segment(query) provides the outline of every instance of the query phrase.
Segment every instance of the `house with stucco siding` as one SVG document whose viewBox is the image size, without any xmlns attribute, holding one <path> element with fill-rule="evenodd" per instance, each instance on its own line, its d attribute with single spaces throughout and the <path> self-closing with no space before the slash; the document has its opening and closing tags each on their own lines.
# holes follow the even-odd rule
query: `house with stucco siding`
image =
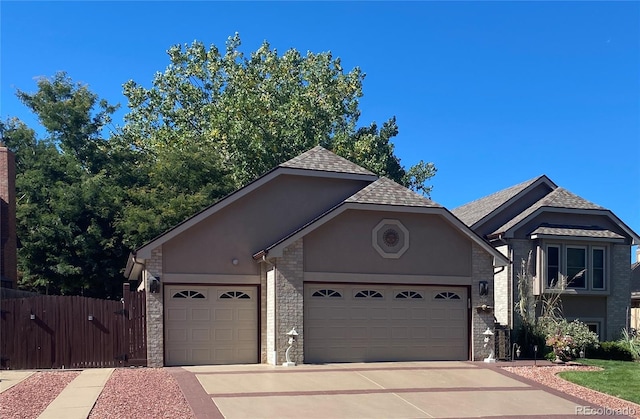
<svg viewBox="0 0 640 419">
<path fill-rule="evenodd" d="M 493 330 L 494 271 L 508 267 L 509 259 L 444 207 L 388 179 L 377 175 L 318 146 L 284 163 L 131 253 L 126 269 L 127 278 L 140 281 L 140 289 L 147 294 L 148 366 L 253 363 L 283 364 L 290 331 L 295 330 L 298 337 L 291 350 L 291 359 L 298 363 L 352 362 L 411 360 L 480 360 L 488 356 L 484 332 Z"/>
</svg>

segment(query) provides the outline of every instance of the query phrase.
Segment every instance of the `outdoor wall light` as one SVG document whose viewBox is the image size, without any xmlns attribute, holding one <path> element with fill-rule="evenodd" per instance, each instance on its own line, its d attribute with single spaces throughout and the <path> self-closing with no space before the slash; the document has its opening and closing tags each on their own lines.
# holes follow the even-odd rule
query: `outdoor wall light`
<svg viewBox="0 0 640 419">
<path fill-rule="evenodd" d="M 149 291 L 152 293 L 159 293 L 160 289 L 160 278 L 159 276 L 157 277 L 151 277 L 149 287 Z"/>
<path fill-rule="evenodd" d="M 236 266 L 239 264 L 239 260 L 237 258 L 233 258 L 232 260 L 232 264 Z"/>
<path fill-rule="evenodd" d="M 489 288 L 488 281 L 480 281 L 479 284 L 479 295 L 482 296 L 487 296 L 489 292 Z"/>
<path fill-rule="evenodd" d="M 36 319 L 36 315 L 34 314 L 30 314 L 30 320 L 34 320 Z"/>
<path fill-rule="evenodd" d="M 94 320 L 94 316 L 92 315 L 88 315 L 88 321 L 92 321 Z"/>
</svg>

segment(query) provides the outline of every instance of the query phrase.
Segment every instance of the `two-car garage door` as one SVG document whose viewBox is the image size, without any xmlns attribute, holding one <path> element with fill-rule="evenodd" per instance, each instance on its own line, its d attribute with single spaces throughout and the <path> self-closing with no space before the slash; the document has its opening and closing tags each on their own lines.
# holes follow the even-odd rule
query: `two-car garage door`
<svg viewBox="0 0 640 419">
<path fill-rule="evenodd" d="M 165 311 L 165 365 L 193 365 L 258 363 L 258 297 L 257 287 L 245 286 L 210 286 L 168 285 L 164 287 Z"/>
<path fill-rule="evenodd" d="M 405 286 L 355 284 L 305 284 L 304 343 L 305 362 L 311 363 L 326 362 L 350 362 L 428 360 L 468 360 L 468 326 L 467 287 Z"/>
</svg>

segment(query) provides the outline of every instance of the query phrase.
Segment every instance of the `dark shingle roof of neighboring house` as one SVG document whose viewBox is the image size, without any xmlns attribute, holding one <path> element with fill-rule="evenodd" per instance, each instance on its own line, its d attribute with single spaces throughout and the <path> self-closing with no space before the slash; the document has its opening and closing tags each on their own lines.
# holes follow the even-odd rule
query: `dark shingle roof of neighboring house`
<svg viewBox="0 0 640 419">
<path fill-rule="evenodd" d="M 348 160 L 335 154 L 320 146 L 316 146 L 308 151 L 281 164 L 279 167 L 332 172 L 369 175 L 375 175 L 371 171 L 367 170 Z"/>
<path fill-rule="evenodd" d="M 591 209 L 604 210 L 606 209 L 574 194 L 563 188 L 558 187 L 510 220 L 502 226 L 492 233 L 492 235 L 503 233 L 513 227 L 533 213 L 537 210 L 543 207 L 577 209 Z"/>
<path fill-rule="evenodd" d="M 481 220 L 534 183 L 545 176 L 543 175 L 510 187 L 476 200 L 463 205 L 452 210 L 452 213 L 467 225 L 471 226 Z"/>
<path fill-rule="evenodd" d="M 532 232 L 531 235 L 569 236 L 576 237 L 601 238 L 614 239 L 624 239 L 624 236 L 607 229 L 595 226 L 591 227 L 579 226 L 561 226 L 541 225 Z"/>
<path fill-rule="evenodd" d="M 406 188 L 387 178 L 383 177 L 368 185 L 364 188 L 345 200 L 344 202 L 349 203 L 376 204 L 400 206 L 423 207 L 440 207 L 442 206 Z"/>
</svg>

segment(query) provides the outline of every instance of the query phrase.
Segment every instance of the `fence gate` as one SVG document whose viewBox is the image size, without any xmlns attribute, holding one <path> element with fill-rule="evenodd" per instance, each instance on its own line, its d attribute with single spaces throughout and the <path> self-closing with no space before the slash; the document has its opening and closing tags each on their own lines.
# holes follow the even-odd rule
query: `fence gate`
<svg viewBox="0 0 640 419">
<path fill-rule="evenodd" d="M 124 284 L 122 301 L 102 300 L 78 296 L 40 296 L 2 300 L 0 327 L 0 364 L 3 369 L 78 368 L 101 367 L 115 367 L 133 365 L 146 365 L 145 295 L 130 291 L 129 284 Z"/>
</svg>

